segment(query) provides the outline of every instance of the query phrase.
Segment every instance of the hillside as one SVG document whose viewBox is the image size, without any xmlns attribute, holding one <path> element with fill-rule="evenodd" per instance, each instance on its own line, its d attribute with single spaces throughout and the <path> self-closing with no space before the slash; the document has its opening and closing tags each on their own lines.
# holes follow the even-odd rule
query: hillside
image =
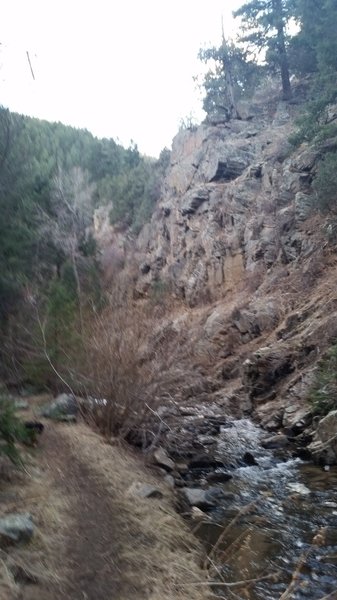
<svg viewBox="0 0 337 600">
<path fill-rule="evenodd" d="M 300 0 L 250 1 L 237 10 L 242 27 L 237 47 L 223 37 L 220 47 L 200 50 L 200 59 L 213 65 L 204 78 L 206 119 L 199 125 L 183 123 L 170 151 L 164 148 L 158 160 L 141 156 L 135 144 L 126 149 L 112 139 L 98 139 L 87 132 L 14 114 L 0 107 L 0 342 L 0 593 L 14 600 L 53 598 L 105 600 L 110 596 L 143 600 L 219 597 L 228 600 L 328 600 L 336 598 L 337 420 L 337 318 L 336 273 L 337 99 L 335 45 L 336 0 L 324 0 L 321 9 Z M 265 51 L 265 64 L 255 60 L 258 50 Z"/>
<path fill-rule="evenodd" d="M 135 303 L 142 305 L 154 296 L 166 309 L 165 319 L 152 325 L 146 355 L 156 352 L 167 381 L 180 379 L 180 383 L 169 390 L 172 401 L 204 402 L 221 406 L 227 415 L 237 416 L 250 415 L 269 430 L 286 429 L 293 434 L 300 434 L 311 422 L 308 396 L 317 363 L 336 339 L 336 316 L 335 279 L 336 259 L 334 238 L 327 233 L 330 220 L 315 209 L 312 184 L 319 160 L 331 145 L 331 141 L 316 148 L 305 144 L 294 150 L 288 141 L 305 95 L 305 84 L 298 84 L 294 92 L 295 101 L 291 104 L 280 102 L 277 93 L 246 108 L 246 117 L 239 120 L 208 124 L 179 133 L 173 143 L 170 168 L 163 187 L 163 193 L 149 224 L 144 227 L 134 244 L 124 245 L 123 263 L 127 266 L 119 275 L 121 281 L 131 281 Z M 97 240 L 101 243 L 103 265 L 106 256 L 116 255 L 122 248 L 120 235 L 112 230 L 107 235 L 107 224 L 103 221 L 96 229 Z M 163 386 L 163 399 L 167 391 Z"/>
</svg>

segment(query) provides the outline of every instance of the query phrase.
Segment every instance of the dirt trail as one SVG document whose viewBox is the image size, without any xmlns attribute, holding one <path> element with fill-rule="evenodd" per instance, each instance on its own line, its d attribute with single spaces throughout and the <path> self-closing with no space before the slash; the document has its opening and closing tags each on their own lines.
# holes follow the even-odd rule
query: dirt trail
<svg viewBox="0 0 337 600">
<path fill-rule="evenodd" d="M 114 598 L 144 598 L 142 591 L 128 584 L 121 575 L 123 571 L 123 562 L 120 556 L 119 542 L 116 538 L 116 529 L 118 518 L 113 508 L 113 502 L 103 482 L 94 470 L 84 463 L 79 456 L 75 454 L 63 429 L 49 426 L 43 443 L 44 455 L 43 462 L 52 473 L 55 486 L 64 493 L 68 504 L 68 517 L 71 525 L 65 535 L 64 555 L 61 560 L 66 569 L 66 580 L 54 586 L 45 586 L 51 598 L 63 597 L 72 600 L 90 600 Z"/>
<path fill-rule="evenodd" d="M 103 439 L 83 424 L 72 425 L 47 422 L 39 447 L 35 450 L 31 464 L 27 466 L 29 477 L 19 485 L 7 484 L 8 488 L 16 491 L 14 504 L 1 507 L 2 513 L 30 511 L 38 529 L 38 536 L 29 546 L 9 549 L 4 565 L 7 581 L 0 575 L 0 600 L 188 600 L 203 600 L 210 597 L 207 586 L 195 584 L 206 580 L 200 568 L 200 548 L 181 518 L 175 513 L 172 503 L 172 491 L 146 468 L 141 460 L 123 448 L 106 444 Z M 137 480 L 160 488 L 164 498 L 143 499 L 134 495 L 129 489 Z M 39 583 L 10 579 L 12 564 L 19 564 L 28 572 L 36 575 Z"/>
</svg>

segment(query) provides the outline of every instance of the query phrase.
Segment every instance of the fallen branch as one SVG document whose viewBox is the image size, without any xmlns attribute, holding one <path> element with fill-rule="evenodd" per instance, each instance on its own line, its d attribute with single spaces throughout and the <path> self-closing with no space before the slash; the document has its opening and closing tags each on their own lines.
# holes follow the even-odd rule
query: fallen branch
<svg viewBox="0 0 337 600">
<path fill-rule="evenodd" d="M 251 579 L 233 582 L 214 581 L 198 582 L 184 584 L 180 587 L 206 586 L 212 586 L 233 588 L 246 586 L 248 584 L 257 583 L 261 581 L 270 580 L 276 580 L 280 576 L 280 572 L 279 571 L 263 576 Z"/>
</svg>

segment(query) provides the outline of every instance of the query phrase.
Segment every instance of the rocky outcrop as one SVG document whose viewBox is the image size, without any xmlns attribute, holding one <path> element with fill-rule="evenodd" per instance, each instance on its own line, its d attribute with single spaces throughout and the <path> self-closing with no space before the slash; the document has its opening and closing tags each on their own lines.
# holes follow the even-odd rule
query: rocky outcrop
<svg viewBox="0 0 337 600">
<path fill-rule="evenodd" d="M 312 443 L 308 447 L 315 461 L 316 462 L 321 465 L 331 465 L 337 463 L 337 410 L 331 412 L 326 416 L 320 420 L 317 426 Z"/>
<path fill-rule="evenodd" d="M 187 448 L 202 450 L 212 446 L 212 434 L 193 411 L 196 405 L 216 405 L 223 414 L 240 418 L 250 414 L 269 432 L 282 431 L 286 438 L 300 437 L 311 424 L 312 415 L 306 399 L 314 376 L 314 365 L 337 336 L 337 302 L 333 274 L 335 269 L 335 250 L 323 233 L 323 217 L 313 213 L 313 192 L 311 186 L 319 161 L 326 149 L 305 145 L 295 150 L 287 143 L 299 110 L 298 105 L 280 102 L 273 98 L 265 105 L 243 108 L 240 120 L 211 120 L 198 127 L 180 131 L 173 142 L 170 167 L 151 221 L 143 228 L 130 251 L 129 240 L 122 244 L 120 231 L 116 233 L 115 245 L 124 248 L 124 273 L 128 273 L 135 300 L 142 302 L 149 298 L 159 305 L 169 291 L 172 313 L 149 333 L 148 345 L 141 352 L 144 363 L 155 355 L 161 363 L 165 381 L 162 386 L 164 405 L 169 397 L 175 407 L 192 408 L 191 423 L 181 428 L 178 453 L 175 435 L 168 428 L 165 432 L 166 442 L 171 452 L 169 459 L 189 458 Z"/>
</svg>

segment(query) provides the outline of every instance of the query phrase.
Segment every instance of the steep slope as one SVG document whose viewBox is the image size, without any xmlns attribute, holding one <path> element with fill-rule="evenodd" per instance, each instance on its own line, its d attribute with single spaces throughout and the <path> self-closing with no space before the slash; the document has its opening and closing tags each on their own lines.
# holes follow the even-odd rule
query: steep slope
<svg viewBox="0 0 337 600">
<path fill-rule="evenodd" d="M 156 291 L 158 301 L 169 295 L 173 299 L 171 312 L 158 330 L 150 334 L 149 348 L 165 347 L 163 368 L 167 374 L 181 375 L 179 385 L 170 386 L 170 396 L 179 401 L 190 400 L 210 403 L 214 401 L 228 414 L 239 416 L 251 414 L 270 430 L 285 427 L 293 434 L 299 434 L 312 421 L 306 399 L 315 364 L 337 335 L 337 299 L 335 291 L 336 256 L 335 247 L 326 234 L 326 221 L 312 209 L 313 190 L 311 186 L 317 163 L 324 150 L 302 146 L 295 152 L 287 141 L 301 108 L 303 89 L 299 84 L 295 91 L 295 102 L 291 104 L 278 101 L 276 96 L 251 106 L 244 120 L 207 124 L 180 132 L 174 140 L 171 161 L 162 196 L 150 223 L 144 227 L 134 246 L 125 250 L 126 261 L 131 271 L 135 297 L 143 301 Z"/>
</svg>

